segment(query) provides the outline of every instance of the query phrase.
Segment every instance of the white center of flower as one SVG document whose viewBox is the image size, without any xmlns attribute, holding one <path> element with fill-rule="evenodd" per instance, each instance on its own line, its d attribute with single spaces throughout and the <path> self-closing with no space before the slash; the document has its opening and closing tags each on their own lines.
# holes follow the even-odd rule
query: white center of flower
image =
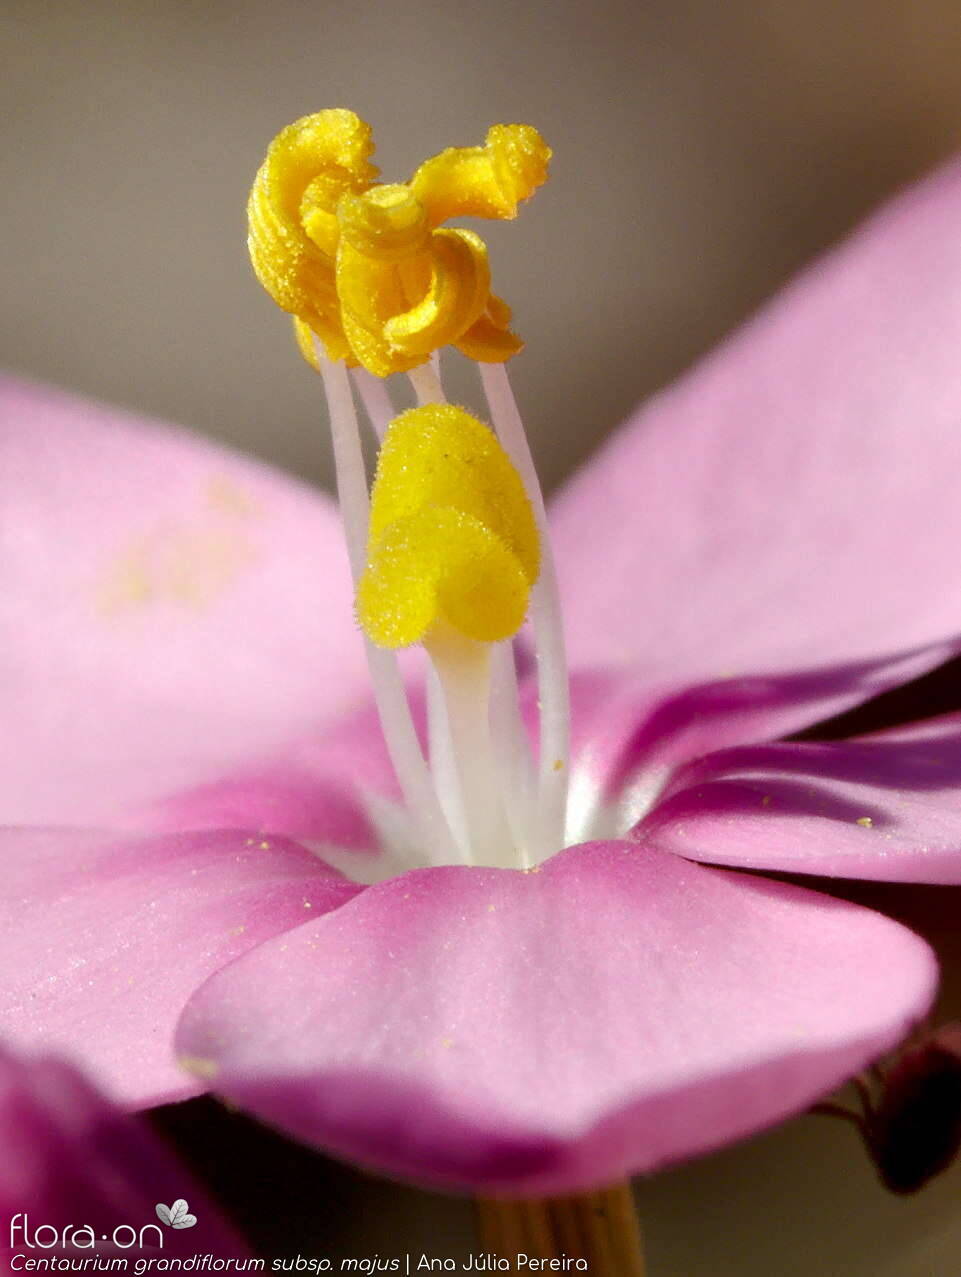
<svg viewBox="0 0 961 1277">
<path fill-rule="evenodd" d="M 419 864 L 470 864 L 527 869 L 563 847 L 567 841 L 570 756 L 570 716 L 568 682 L 556 578 L 548 541 L 544 503 L 519 415 L 503 364 L 480 364 L 480 373 L 494 432 L 532 511 L 539 543 L 539 573 L 529 591 L 529 619 L 537 665 L 539 746 L 536 750 L 521 715 L 513 638 L 484 642 L 465 635 L 442 619 L 431 625 L 422 641 L 428 712 L 428 751 L 421 750 L 396 652 L 367 639 L 368 663 L 384 736 L 403 797 L 401 809 L 378 796 L 365 796 L 369 814 L 380 836 L 383 856 L 364 870 L 353 858 L 318 849 L 352 877 L 381 878 Z M 380 443 L 396 416 L 386 383 L 357 368 L 351 375 L 343 362 L 329 360 L 318 342 L 316 353 L 328 400 L 339 497 L 349 557 L 362 612 L 370 590 L 371 501 L 353 391 L 357 393 Z M 420 406 L 446 404 L 436 360 L 409 373 Z M 390 545 L 385 567 L 406 586 L 408 542 Z M 471 618 L 483 614 L 484 600 L 469 589 L 457 605 L 471 608 Z M 413 563 L 429 562 L 431 546 L 425 551 Z M 390 624 L 401 623 L 388 611 Z"/>
</svg>

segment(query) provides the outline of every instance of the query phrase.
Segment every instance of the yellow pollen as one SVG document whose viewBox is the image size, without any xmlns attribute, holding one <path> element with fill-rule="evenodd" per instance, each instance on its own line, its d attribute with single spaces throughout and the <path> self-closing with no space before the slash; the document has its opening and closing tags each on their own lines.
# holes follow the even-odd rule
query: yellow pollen
<svg viewBox="0 0 961 1277">
<path fill-rule="evenodd" d="M 381 450 L 371 500 L 367 566 L 358 586 L 356 605 L 359 623 L 369 638 L 381 647 L 398 648 L 422 641 L 436 625 L 448 626 L 474 641 L 493 642 L 513 636 L 524 622 L 530 591 L 540 571 L 540 543 L 533 511 L 517 471 L 491 430 L 464 410 L 447 404 L 431 404 L 405 411 L 389 425 Z"/>
<path fill-rule="evenodd" d="M 208 1081 L 217 1077 L 219 1070 L 219 1065 L 213 1060 L 198 1056 L 182 1055 L 178 1061 L 183 1069 L 202 1080 Z"/>
<path fill-rule="evenodd" d="M 491 292 L 486 245 L 473 231 L 440 228 L 450 218 L 467 216 L 513 220 L 520 204 L 546 180 L 550 151 L 534 127 L 516 124 L 492 126 L 482 147 L 450 148 L 422 164 L 407 184 L 377 184 L 371 129 L 352 112 L 335 108 L 305 117 L 288 126 L 273 141 L 255 180 L 248 203 L 249 249 L 255 273 L 274 301 L 293 316 L 296 340 L 306 359 L 316 367 L 314 337 L 319 338 L 329 358 L 360 364 L 379 377 L 422 365 L 433 351 L 451 343 L 475 361 L 502 362 L 518 352 L 522 343 L 510 329 L 511 309 Z"/>
</svg>

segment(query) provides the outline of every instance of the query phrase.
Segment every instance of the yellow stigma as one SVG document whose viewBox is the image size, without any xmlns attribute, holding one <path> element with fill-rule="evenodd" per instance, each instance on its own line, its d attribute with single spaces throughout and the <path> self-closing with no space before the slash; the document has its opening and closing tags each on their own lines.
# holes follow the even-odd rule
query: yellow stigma
<svg viewBox="0 0 961 1277">
<path fill-rule="evenodd" d="M 437 623 L 445 623 L 470 639 L 491 643 L 513 636 L 524 622 L 530 590 L 540 571 L 540 544 L 534 514 L 517 471 L 491 430 L 464 410 L 446 404 L 430 404 L 407 411 L 392 422 L 384 438 L 372 492 L 367 567 L 357 590 L 357 619 L 368 637 L 381 647 L 398 648 L 423 640 Z"/>
<path fill-rule="evenodd" d="M 417 367 L 442 346 L 453 344 L 473 359 L 499 363 L 516 354 L 522 343 L 510 329 L 511 309 L 491 292 L 487 247 L 473 231 L 441 228 L 442 223 L 460 215 L 502 220 L 515 218 L 519 204 L 545 182 L 550 151 L 534 127 L 514 124 L 492 126 L 482 147 L 450 148 L 422 164 L 407 184 L 376 184 L 378 169 L 369 161 L 374 148 L 369 126 L 348 110 L 326 110 L 295 122 L 276 136 L 258 173 L 248 203 L 250 255 L 257 277 L 277 304 L 294 316 L 295 333 L 302 353 L 315 365 L 313 336 L 320 338 L 329 358 L 362 365 L 379 377 Z"/>
</svg>

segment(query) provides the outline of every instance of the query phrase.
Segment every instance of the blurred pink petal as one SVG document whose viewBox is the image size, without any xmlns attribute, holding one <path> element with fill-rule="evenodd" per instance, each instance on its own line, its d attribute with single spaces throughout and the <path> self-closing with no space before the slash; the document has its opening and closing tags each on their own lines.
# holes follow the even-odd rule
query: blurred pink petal
<svg viewBox="0 0 961 1277">
<path fill-rule="evenodd" d="M 172 1051 L 172 1030 L 188 996 L 209 974 L 257 944 L 347 900 L 358 890 L 296 843 L 233 832 L 187 833 L 154 837 L 25 829 L 0 832 L 0 851 L 4 864 L 4 891 L 0 903 L 0 964 L 5 974 L 0 993 L 0 1014 L 5 1032 L 21 1045 L 71 1053 L 128 1104 L 149 1106 L 199 1090 L 179 1069 Z"/>
<path fill-rule="evenodd" d="M 13 823 L 103 824 L 124 804 L 148 799 L 259 757 L 297 732 L 324 724 L 366 689 L 363 654 L 352 617 L 352 597 L 338 517 L 329 501 L 266 468 L 188 434 L 19 382 L 0 379 L 0 470 L 2 474 L 3 643 L 0 656 L 5 728 L 0 746 L 4 820 Z"/>
<path fill-rule="evenodd" d="M 961 505 L 956 496 L 961 466 L 961 236 L 961 163 L 955 162 L 887 207 L 847 242 L 796 281 L 701 366 L 639 412 L 557 499 L 551 520 L 574 662 L 625 662 L 651 678 L 695 681 L 865 659 L 961 633 Z"/>
<path fill-rule="evenodd" d="M 220 1215 L 198 1183 L 151 1134 L 145 1125 L 127 1116 L 96 1090 L 76 1068 L 53 1057 L 20 1057 L 0 1047 L 0 1205 L 5 1227 L 0 1232 L 0 1264 L 17 1252 L 30 1254 L 22 1243 L 25 1228 L 35 1237 L 37 1228 L 46 1225 L 39 1238 L 46 1244 L 52 1229 L 91 1227 L 98 1249 L 56 1250 L 56 1254 L 124 1253 L 132 1230 L 147 1246 L 126 1252 L 132 1256 L 152 1252 L 156 1257 L 212 1251 L 219 1258 L 245 1255 L 246 1247 Z M 169 1204 L 185 1197 L 197 1223 L 189 1230 L 162 1229 L 156 1213 L 156 1203 Z M 105 1233 L 111 1240 L 117 1229 L 120 1247 L 100 1243 Z M 22 1259 L 16 1267 L 25 1272 Z"/>
<path fill-rule="evenodd" d="M 692 859 L 756 868 L 865 879 L 961 885 L 961 715 L 950 715 L 936 720 L 848 741 L 763 744 L 720 751 L 693 764 L 672 781 L 671 794 L 648 815 L 636 832 L 641 840 L 654 836 L 659 845 Z"/>
<path fill-rule="evenodd" d="M 422 870 L 368 889 L 342 908 L 282 938 L 267 942 L 211 978 L 190 1001 L 177 1037 L 181 1052 L 210 1062 L 216 1090 L 292 1134 L 389 1173 L 478 1190 L 540 1193 L 572 1191 L 709 1150 L 796 1112 L 897 1042 L 928 1006 L 937 978 L 932 954 L 918 937 L 878 914 L 795 888 L 700 867 L 646 846 L 607 842 L 562 852 L 534 873 L 451 867 Z"/>
</svg>

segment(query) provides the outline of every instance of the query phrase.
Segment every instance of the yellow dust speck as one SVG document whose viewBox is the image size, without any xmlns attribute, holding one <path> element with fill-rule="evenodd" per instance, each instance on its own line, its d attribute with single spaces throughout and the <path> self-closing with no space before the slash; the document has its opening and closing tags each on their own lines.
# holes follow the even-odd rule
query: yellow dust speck
<svg viewBox="0 0 961 1277">
<path fill-rule="evenodd" d="M 139 545 L 132 548 L 117 559 L 103 579 L 97 590 L 97 601 L 99 610 L 106 615 L 145 607 L 153 601 L 154 589 L 147 562 L 147 551 Z"/>
<path fill-rule="evenodd" d="M 259 845 L 260 849 L 266 850 L 270 849 L 270 843 L 267 840 L 261 841 Z"/>
<path fill-rule="evenodd" d="M 868 816 L 864 816 L 856 819 L 856 824 L 864 828 L 871 828 L 873 824 L 872 818 Z"/>
<path fill-rule="evenodd" d="M 227 476 L 215 475 L 208 482 L 206 494 L 208 506 L 229 515 L 248 517 L 261 513 L 254 497 L 235 481 Z"/>
<path fill-rule="evenodd" d="M 107 566 L 96 586 L 96 606 L 103 616 L 116 617 L 159 606 L 190 610 L 202 610 L 208 607 L 237 580 L 255 557 L 253 548 L 240 528 L 222 514 L 208 513 L 204 517 L 173 521 L 153 527 L 121 549 Z"/>
<path fill-rule="evenodd" d="M 762 799 L 762 806 L 767 807 L 771 805 L 772 799 L 772 795 L 764 795 Z"/>
<path fill-rule="evenodd" d="M 186 1071 L 203 1080 L 210 1080 L 217 1076 L 219 1067 L 215 1061 L 203 1057 L 186 1055 L 179 1057 L 179 1063 Z"/>
<path fill-rule="evenodd" d="M 559 771 L 563 770 L 564 766 L 564 760 L 560 758 L 554 760 L 553 767 L 553 771 Z"/>
<path fill-rule="evenodd" d="M 441 1039 L 441 1046 L 445 1049 L 450 1049 L 454 1044 L 453 1039 L 449 1037 L 445 1037 Z"/>
<path fill-rule="evenodd" d="M 246 930 L 246 925 L 240 925 L 230 930 L 228 934 L 233 937 L 241 936 Z"/>
<path fill-rule="evenodd" d="M 541 866 L 536 865 L 530 867 L 524 868 L 522 872 L 525 874 L 536 874 L 541 872 Z"/>
<path fill-rule="evenodd" d="M 496 911 L 496 906 L 493 904 L 489 904 L 488 907 L 488 912 L 492 913 Z"/>
<path fill-rule="evenodd" d="M 305 909 L 309 909 L 312 908 L 312 902 L 308 900 L 304 900 L 303 904 Z"/>
</svg>

